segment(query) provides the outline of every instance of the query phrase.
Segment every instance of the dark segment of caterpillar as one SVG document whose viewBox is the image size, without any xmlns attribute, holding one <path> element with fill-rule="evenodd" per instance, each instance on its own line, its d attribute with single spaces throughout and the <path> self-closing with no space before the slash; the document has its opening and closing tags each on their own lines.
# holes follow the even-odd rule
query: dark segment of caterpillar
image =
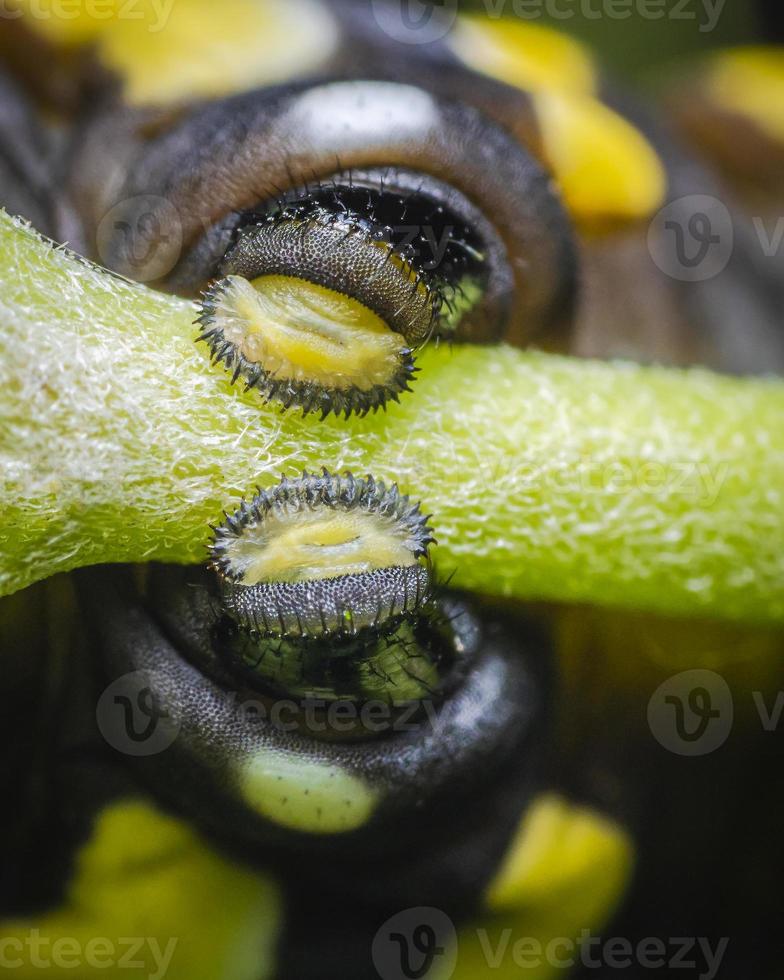
<svg viewBox="0 0 784 980">
<path fill-rule="evenodd" d="M 282 194 L 265 208 L 245 212 L 239 234 L 247 227 L 268 221 L 315 219 L 320 222 L 337 221 L 343 226 L 360 230 L 373 243 L 391 246 L 392 255 L 426 285 L 433 309 L 432 331 L 436 336 L 453 334 L 464 312 L 475 305 L 487 285 L 487 243 L 472 222 L 459 212 L 467 206 L 451 188 L 449 195 L 429 177 L 407 171 L 389 168 L 385 170 L 349 170 L 337 173 L 329 180 L 315 182 Z M 342 288 L 384 316 L 387 312 L 374 306 L 375 297 L 366 300 L 354 290 L 366 288 L 361 276 L 352 276 L 349 267 L 342 270 Z M 403 331 L 414 347 L 417 340 Z"/>
<path fill-rule="evenodd" d="M 421 563 L 434 539 L 427 517 L 396 488 L 369 477 L 333 476 L 325 469 L 320 477 L 306 473 L 294 482 L 285 478 L 272 490 L 260 490 L 251 501 L 244 501 L 237 512 L 216 529 L 211 547 L 211 563 L 219 575 L 225 612 L 238 624 L 255 635 L 285 637 L 354 636 L 364 629 L 372 630 L 419 611 L 431 597 L 430 566 Z"/>
</svg>

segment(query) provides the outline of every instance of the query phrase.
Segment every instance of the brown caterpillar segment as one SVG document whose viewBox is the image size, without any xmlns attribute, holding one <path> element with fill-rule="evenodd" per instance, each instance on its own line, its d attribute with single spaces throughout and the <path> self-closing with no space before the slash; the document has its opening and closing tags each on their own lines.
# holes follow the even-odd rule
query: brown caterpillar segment
<svg viewBox="0 0 784 980">
<path fill-rule="evenodd" d="M 160 272 L 160 285 L 183 296 L 198 296 L 209 282 L 226 274 L 222 266 L 243 227 L 258 224 L 282 198 L 297 194 L 305 216 L 312 212 L 305 199 L 336 214 L 345 206 L 364 228 L 391 228 L 398 253 L 413 243 L 415 267 L 443 283 L 444 298 L 455 307 L 442 326 L 452 339 L 479 342 L 549 340 L 572 322 L 578 282 L 576 245 L 570 223 L 551 176 L 511 134 L 478 109 L 414 84 L 377 80 L 325 81 L 284 90 L 254 91 L 199 106 L 166 124 L 159 135 L 124 155 L 117 179 L 95 191 L 78 172 L 96 173 L 84 150 L 73 165 L 72 192 L 86 218 L 85 249 L 96 252 L 90 241 L 102 218 L 119 201 L 124 201 L 123 222 L 110 229 L 100 253 L 103 264 L 133 278 L 138 268 L 133 256 L 158 251 L 176 213 L 181 241 L 169 271 Z M 90 148 L 96 152 L 118 135 L 109 125 L 92 130 Z M 112 174 L 110 154 L 98 155 Z"/>
<path fill-rule="evenodd" d="M 398 616 L 416 612 L 430 598 L 430 567 L 421 563 L 434 539 L 426 517 L 398 490 L 372 478 L 358 479 L 349 474 L 334 477 L 325 470 L 321 476 L 306 474 L 296 481 L 284 480 L 270 491 L 262 490 L 216 530 L 211 549 L 212 563 L 220 577 L 225 611 L 240 625 L 261 635 L 310 637 L 330 634 L 355 635 L 359 630 L 381 626 Z"/>
</svg>

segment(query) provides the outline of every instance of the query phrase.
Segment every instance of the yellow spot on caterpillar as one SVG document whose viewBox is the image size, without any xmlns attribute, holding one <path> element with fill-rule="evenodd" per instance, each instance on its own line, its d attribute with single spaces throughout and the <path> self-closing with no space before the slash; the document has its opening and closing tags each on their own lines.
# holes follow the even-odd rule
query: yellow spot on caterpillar
<svg viewBox="0 0 784 980">
<path fill-rule="evenodd" d="M 14 949 L 7 940 L 29 941 L 31 930 L 36 930 L 43 949 L 52 951 L 59 939 L 63 945 L 62 967 L 53 956 L 46 972 L 70 977 L 105 974 L 113 959 L 115 969 L 110 974 L 186 980 L 213 980 L 217 977 L 230 977 L 234 980 L 263 980 L 274 975 L 277 942 L 281 923 L 281 902 L 277 887 L 268 876 L 250 871 L 210 850 L 188 824 L 161 813 L 145 802 L 131 799 L 112 804 L 99 814 L 89 840 L 77 854 L 73 875 L 66 897 L 57 910 L 28 919 L 0 922 L 0 928 L 9 956 Z M 40 963 L 30 959 L 27 945 L 16 946 L 22 964 L 10 972 L 20 980 L 32 980 L 42 974 Z M 118 959 L 129 949 L 127 937 L 148 937 L 135 952 L 138 969 L 116 970 Z"/>
<path fill-rule="evenodd" d="M 705 82 L 708 93 L 718 104 L 731 111 L 746 116 L 771 138 L 784 143 L 784 49 L 779 47 L 747 47 L 721 53 L 712 60 Z"/>
<path fill-rule="evenodd" d="M 211 0 L 135 0 L 132 4 L 125 0 L 23 0 L 22 7 L 29 10 L 27 24 L 56 44 L 70 46 L 95 43 L 100 61 L 123 79 L 125 99 L 132 104 L 162 104 L 223 96 L 299 77 L 324 63 L 336 47 L 339 32 L 325 5 L 308 0 L 223 0 L 218 4 Z"/>
<path fill-rule="evenodd" d="M 392 566 L 406 566 L 415 564 L 417 559 L 406 542 L 409 532 L 381 515 L 358 511 L 332 511 L 304 510 L 287 516 L 274 512 L 270 513 L 262 524 L 249 528 L 227 549 L 226 556 L 234 572 L 243 570 L 242 584 L 248 586 L 261 582 L 313 580 L 371 571 Z"/>
<path fill-rule="evenodd" d="M 577 221 L 598 224 L 623 219 L 642 219 L 654 212 L 662 204 L 666 190 L 666 174 L 658 155 L 644 136 L 631 124 L 596 99 L 540 90 L 531 96 L 541 131 L 545 154 L 559 184 L 567 205 Z"/>
<path fill-rule="evenodd" d="M 248 361 L 261 367 L 272 376 L 309 382 L 333 389 L 357 388 L 364 391 L 389 383 L 399 371 L 401 353 L 407 346 L 403 337 L 394 331 L 376 314 L 355 299 L 305 280 L 283 275 L 266 275 L 250 281 L 238 276 L 229 276 L 217 300 L 213 322 Z"/>
<path fill-rule="evenodd" d="M 611 820 L 554 795 L 544 795 L 534 800 L 523 818 L 499 870 L 489 887 L 485 902 L 492 915 L 459 930 L 459 956 L 453 980 L 472 980 L 487 973 L 487 949 L 502 949 L 503 934 L 514 937 L 492 972 L 495 980 L 517 980 L 523 971 L 530 980 L 559 980 L 565 972 L 558 954 L 570 940 L 576 949 L 586 930 L 597 935 L 604 928 L 629 878 L 632 860 L 632 843 L 624 831 Z M 555 955 L 526 960 L 524 969 L 518 965 L 512 951 L 517 937 L 525 940 L 528 954 L 535 942 L 544 953 L 552 942 Z"/>
<path fill-rule="evenodd" d="M 364 825 L 371 818 L 377 803 L 378 794 L 357 777 L 338 767 L 286 753 L 260 749 L 246 764 L 241 775 L 241 788 L 244 798 L 255 811 L 278 824 L 287 828 L 308 833 L 334 834 L 353 830 Z"/>
<path fill-rule="evenodd" d="M 653 148 L 638 130 L 595 98 L 598 78 L 592 57 L 580 43 L 550 28 L 517 20 L 492 20 L 462 16 L 450 39 L 453 50 L 468 67 L 530 93 L 540 127 L 545 153 L 572 214 L 576 221 L 589 225 L 648 216 L 661 206 L 666 188 L 665 172 Z"/>
<path fill-rule="evenodd" d="M 565 35 L 548 27 L 515 19 L 490 20 L 483 17 L 462 16 L 449 38 L 453 52 L 470 68 L 513 86 L 529 91 L 549 89 L 586 94 L 594 92 L 596 85 L 596 73 L 591 56 L 581 44 Z"/>
<path fill-rule="evenodd" d="M 574 806 L 556 795 L 543 795 L 529 807 L 512 841 L 500 868 L 488 887 L 485 901 L 490 911 L 501 912 L 516 908 L 540 908 L 547 906 L 566 912 L 567 908 L 579 907 L 587 922 L 594 922 L 612 908 L 622 892 L 630 874 L 633 852 L 632 842 L 624 830 L 609 819 L 589 809 Z"/>
</svg>

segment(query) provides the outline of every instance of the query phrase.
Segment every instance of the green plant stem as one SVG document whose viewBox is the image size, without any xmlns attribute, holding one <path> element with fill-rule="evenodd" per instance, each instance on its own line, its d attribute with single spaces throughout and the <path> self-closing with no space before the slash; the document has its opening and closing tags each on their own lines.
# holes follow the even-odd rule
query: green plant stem
<svg viewBox="0 0 784 980">
<path fill-rule="evenodd" d="M 454 574 L 454 584 L 488 594 L 585 602 L 674 614 L 709 615 L 762 623 L 784 620 L 784 385 L 780 381 L 732 379 L 701 370 L 681 371 L 578 360 L 499 347 L 443 346 L 424 353 L 414 391 L 380 415 L 350 420 L 288 414 L 231 384 L 223 368 L 210 366 L 205 346 L 195 344 L 194 305 L 119 279 L 52 246 L 19 222 L 0 214 L 0 463 L 2 479 L 0 518 L 0 595 L 49 575 L 95 562 L 202 561 L 212 524 L 258 485 L 320 466 L 396 481 L 432 514 L 439 543 L 433 554 L 440 574 Z"/>
</svg>

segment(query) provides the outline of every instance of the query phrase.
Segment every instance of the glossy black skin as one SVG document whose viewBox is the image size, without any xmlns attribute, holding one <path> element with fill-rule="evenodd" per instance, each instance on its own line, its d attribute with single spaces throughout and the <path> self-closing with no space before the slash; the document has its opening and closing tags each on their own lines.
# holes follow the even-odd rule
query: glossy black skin
<svg viewBox="0 0 784 980">
<path fill-rule="evenodd" d="M 546 635 L 531 622 L 486 615 L 457 596 L 443 594 L 456 630 L 466 637 L 466 663 L 442 703 L 433 702 L 434 716 L 414 715 L 389 731 L 342 740 L 303 725 L 297 732 L 236 712 L 235 706 L 266 697 L 264 683 L 254 684 L 222 658 L 219 638 L 224 622 L 208 575 L 199 569 L 154 566 L 148 599 L 140 595 L 124 570 L 80 573 L 80 592 L 95 660 L 105 684 L 132 671 L 148 671 L 159 707 L 181 720 L 176 742 L 166 751 L 138 761 L 139 775 L 161 800 L 247 861 L 283 872 L 320 893 L 339 880 L 340 893 L 398 908 L 418 897 L 459 912 L 475 906 L 539 780 L 551 686 L 551 668 Z M 344 768 L 388 791 L 369 822 L 353 831 L 326 837 L 283 829 L 249 810 L 224 779 L 232 760 L 249 746 L 292 752 Z"/>
</svg>

